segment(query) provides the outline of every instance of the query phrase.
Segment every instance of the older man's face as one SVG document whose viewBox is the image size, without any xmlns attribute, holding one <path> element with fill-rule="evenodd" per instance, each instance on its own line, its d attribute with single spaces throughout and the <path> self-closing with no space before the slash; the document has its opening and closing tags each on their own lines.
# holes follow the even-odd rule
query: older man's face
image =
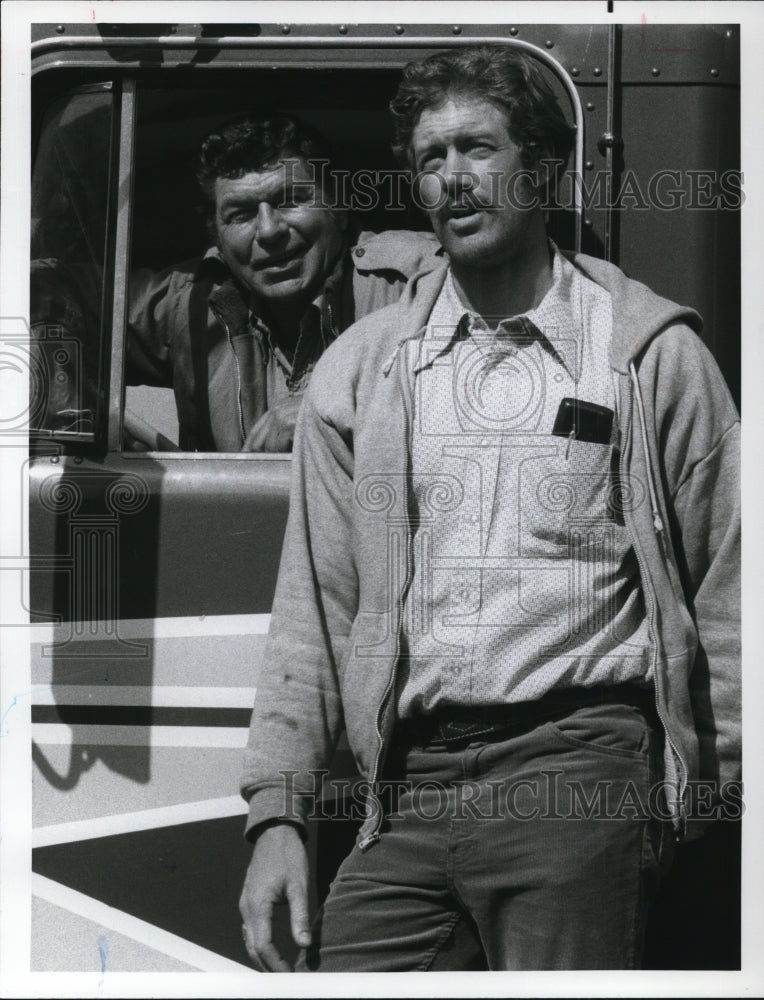
<svg viewBox="0 0 764 1000">
<path fill-rule="evenodd" d="M 533 205 L 535 192 L 530 180 L 524 173 L 520 149 L 511 139 L 503 112 L 490 102 L 466 96 L 455 95 L 438 108 L 424 110 L 414 130 L 412 144 L 416 171 L 426 173 L 420 183 L 419 195 L 428 212 L 435 232 L 453 264 L 474 267 L 489 266 L 524 252 L 532 213 L 526 206 Z"/>
<path fill-rule="evenodd" d="M 275 306 L 279 303 L 298 302 L 307 304 L 319 293 L 343 247 L 344 216 L 321 205 L 321 192 L 315 188 L 313 172 L 303 159 L 284 160 L 275 167 L 250 172 L 238 178 L 217 178 L 215 182 L 215 219 L 219 247 L 223 258 L 236 278 L 256 295 L 268 300 Z"/>
</svg>

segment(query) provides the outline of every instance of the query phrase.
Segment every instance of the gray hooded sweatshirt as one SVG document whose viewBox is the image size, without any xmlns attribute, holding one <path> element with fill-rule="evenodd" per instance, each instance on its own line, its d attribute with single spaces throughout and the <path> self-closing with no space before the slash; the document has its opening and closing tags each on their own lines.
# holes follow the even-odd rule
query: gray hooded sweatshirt
<svg viewBox="0 0 764 1000">
<path fill-rule="evenodd" d="M 320 359 L 302 406 L 295 441 L 291 503 L 269 635 L 259 679 L 241 787 L 249 806 L 247 829 L 277 816 L 301 823 L 315 802 L 316 772 L 327 768 L 343 727 L 361 776 L 368 781 L 366 818 L 358 837 L 361 848 L 378 840 L 381 812 L 374 791 L 395 721 L 395 670 L 398 659 L 401 607 L 410 572 L 407 496 L 411 400 L 403 344 L 421 336 L 446 274 L 444 262 L 435 261 L 434 269 L 413 278 L 399 301 L 363 319 L 339 338 Z M 612 294 L 613 330 L 610 361 L 616 392 L 622 484 L 646 483 L 650 503 L 624 507 L 626 522 L 639 564 L 648 617 L 657 709 L 665 731 L 665 793 L 677 837 L 700 831 L 718 803 L 740 798 L 739 418 L 721 373 L 697 334 L 701 322 L 696 313 L 659 297 L 612 265 L 577 254 L 571 262 Z M 713 784 L 698 795 L 700 781 Z"/>
</svg>

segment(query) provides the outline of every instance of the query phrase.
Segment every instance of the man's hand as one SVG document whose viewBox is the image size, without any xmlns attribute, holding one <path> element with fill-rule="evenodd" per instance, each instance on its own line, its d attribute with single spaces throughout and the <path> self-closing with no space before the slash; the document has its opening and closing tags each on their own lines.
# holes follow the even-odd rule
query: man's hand
<svg viewBox="0 0 764 1000">
<path fill-rule="evenodd" d="M 302 396 L 290 396 L 268 409 L 250 430 L 241 451 L 258 452 L 288 452 L 292 450 L 295 426 Z"/>
<path fill-rule="evenodd" d="M 293 972 L 290 965 L 280 956 L 272 942 L 273 906 L 286 900 L 289 905 L 292 937 L 300 948 L 308 947 L 311 941 L 308 916 L 308 869 L 307 854 L 297 829 L 289 823 L 278 823 L 263 830 L 256 841 L 252 858 L 247 873 L 239 904 L 243 922 L 244 941 L 249 955 L 262 971 Z"/>
</svg>

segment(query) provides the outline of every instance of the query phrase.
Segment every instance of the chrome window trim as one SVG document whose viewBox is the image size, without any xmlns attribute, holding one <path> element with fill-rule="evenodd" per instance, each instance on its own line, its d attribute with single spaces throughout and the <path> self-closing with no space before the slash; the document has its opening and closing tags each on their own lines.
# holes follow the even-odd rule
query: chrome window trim
<svg viewBox="0 0 764 1000">
<path fill-rule="evenodd" d="M 117 200 L 113 268 L 113 292 L 111 326 L 112 335 L 107 430 L 107 448 L 109 452 L 120 451 L 122 447 L 123 401 L 123 388 L 127 323 L 128 295 L 128 277 L 133 199 L 136 96 L 136 82 L 132 79 L 125 79 L 122 83 L 119 101 L 119 141 L 116 190 L 115 195 Z"/>
</svg>

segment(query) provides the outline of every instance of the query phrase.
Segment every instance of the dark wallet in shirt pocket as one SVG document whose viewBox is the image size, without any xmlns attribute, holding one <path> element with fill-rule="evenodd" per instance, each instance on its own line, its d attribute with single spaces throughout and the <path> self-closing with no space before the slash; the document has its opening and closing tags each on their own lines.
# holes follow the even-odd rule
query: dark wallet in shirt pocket
<svg viewBox="0 0 764 1000">
<path fill-rule="evenodd" d="M 594 403 L 565 396 L 561 401 L 552 430 L 553 435 L 594 443 L 610 444 L 612 436 L 614 412 L 607 407 Z"/>
</svg>

